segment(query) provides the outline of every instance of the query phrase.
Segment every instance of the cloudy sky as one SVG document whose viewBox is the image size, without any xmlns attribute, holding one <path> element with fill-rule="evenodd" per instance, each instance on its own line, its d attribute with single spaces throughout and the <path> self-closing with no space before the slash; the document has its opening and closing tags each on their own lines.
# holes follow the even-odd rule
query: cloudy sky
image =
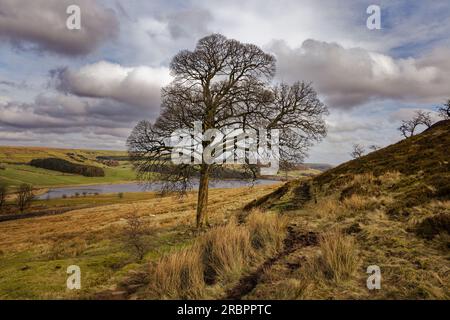
<svg viewBox="0 0 450 320">
<path fill-rule="evenodd" d="M 181 49 L 193 49 L 198 38 L 217 32 L 238 40 L 257 44 L 277 57 L 277 81 L 293 82 L 299 80 L 311 82 L 330 109 L 328 119 L 329 135 L 323 142 L 312 148 L 307 161 L 336 164 L 348 160 L 352 143 L 385 146 L 399 140 L 401 135 L 396 130 L 401 119 L 407 119 L 417 109 L 432 110 L 450 96 L 450 1 L 388 0 L 383 1 L 249 0 L 206 1 L 188 0 L 158 1 L 113 0 L 0 0 L 0 145 L 25 145 L 76 148 L 125 149 L 125 139 L 139 119 L 156 119 L 160 106 L 160 88 L 171 81 L 168 68 L 169 60 Z M 381 30 L 370 30 L 366 27 L 367 7 L 373 4 L 381 6 Z M 73 3 L 81 7 L 81 30 L 67 30 L 67 7 Z"/>
</svg>

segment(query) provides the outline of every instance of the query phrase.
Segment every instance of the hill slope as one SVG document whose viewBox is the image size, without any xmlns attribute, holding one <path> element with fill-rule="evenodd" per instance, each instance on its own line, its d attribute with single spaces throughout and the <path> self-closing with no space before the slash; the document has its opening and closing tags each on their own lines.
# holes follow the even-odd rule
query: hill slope
<svg viewBox="0 0 450 320">
<path fill-rule="evenodd" d="M 358 174 L 370 172 L 376 175 L 379 175 L 389 171 L 398 171 L 403 174 L 409 175 L 423 172 L 429 176 L 443 173 L 448 175 L 450 171 L 450 158 L 449 154 L 450 140 L 450 120 L 445 120 L 435 124 L 430 128 L 419 134 L 382 149 L 378 150 L 360 158 L 345 163 L 329 170 L 316 179 L 318 183 L 323 184 L 331 181 L 340 175 L 349 173 Z"/>
<path fill-rule="evenodd" d="M 450 168 L 448 152 L 450 148 L 450 121 L 441 121 L 422 133 L 327 171 L 313 179 L 292 181 L 270 194 L 249 204 L 247 210 L 257 207 L 282 213 L 291 220 L 290 233 L 316 235 L 319 240 L 318 244 L 299 248 L 272 263 L 260 277 L 257 284 L 245 298 L 269 299 L 273 298 L 354 299 L 450 299 Z M 380 267 L 382 279 L 381 290 L 369 290 L 366 286 L 367 268 L 374 265 Z"/>
</svg>

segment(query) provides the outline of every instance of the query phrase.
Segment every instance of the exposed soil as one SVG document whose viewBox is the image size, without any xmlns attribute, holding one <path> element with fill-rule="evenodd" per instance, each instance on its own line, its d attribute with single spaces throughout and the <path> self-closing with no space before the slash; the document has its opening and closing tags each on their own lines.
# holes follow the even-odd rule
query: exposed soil
<svg viewBox="0 0 450 320">
<path fill-rule="evenodd" d="M 277 262 L 299 249 L 303 247 L 317 245 L 319 241 L 318 233 L 312 232 L 305 232 L 300 230 L 294 225 L 290 225 L 287 229 L 288 233 L 286 238 L 284 241 L 284 246 L 283 250 L 273 257 L 268 259 L 255 271 L 241 278 L 236 286 L 229 290 L 224 298 L 226 300 L 239 300 L 253 290 L 259 282 L 265 270 L 269 268 Z M 294 269 L 295 266 L 288 266 Z"/>
</svg>

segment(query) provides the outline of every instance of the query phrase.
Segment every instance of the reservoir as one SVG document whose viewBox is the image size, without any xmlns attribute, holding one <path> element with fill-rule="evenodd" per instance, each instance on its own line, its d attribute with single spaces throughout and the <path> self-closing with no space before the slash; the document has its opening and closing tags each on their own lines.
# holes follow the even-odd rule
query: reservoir
<svg viewBox="0 0 450 320">
<path fill-rule="evenodd" d="M 71 197 L 78 194 L 80 196 L 85 195 L 119 193 L 153 191 L 160 191 L 162 186 L 162 182 L 155 182 L 148 185 L 137 182 L 130 182 L 132 183 L 110 184 L 104 184 L 81 186 L 52 188 L 47 192 L 36 197 L 36 199 L 43 200 L 48 199 L 61 198 L 64 196 Z M 263 179 L 258 179 L 253 181 L 243 180 L 235 180 L 232 179 L 228 180 L 213 180 L 209 183 L 210 188 L 227 188 L 250 187 L 253 185 L 262 185 L 273 184 L 281 182 L 277 180 Z M 195 190 L 198 188 L 198 180 L 193 180 L 192 189 Z"/>
</svg>

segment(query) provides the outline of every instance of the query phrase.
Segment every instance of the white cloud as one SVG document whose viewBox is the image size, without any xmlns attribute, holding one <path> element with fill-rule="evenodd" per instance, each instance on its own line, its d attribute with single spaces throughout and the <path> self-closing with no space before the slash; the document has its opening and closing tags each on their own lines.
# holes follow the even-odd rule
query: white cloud
<svg viewBox="0 0 450 320">
<path fill-rule="evenodd" d="M 153 68 L 144 66 L 134 67 L 124 67 L 120 65 L 104 61 L 93 64 L 87 65 L 77 70 L 67 69 L 68 68 L 57 70 L 54 74 L 57 89 L 63 92 L 85 97 L 109 98 L 121 102 L 149 109 L 149 112 L 159 110 L 160 102 L 160 93 L 161 87 L 167 85 L 171 80 L 168 68 L 163 67 L 157 68 Z"/>
</svg>

